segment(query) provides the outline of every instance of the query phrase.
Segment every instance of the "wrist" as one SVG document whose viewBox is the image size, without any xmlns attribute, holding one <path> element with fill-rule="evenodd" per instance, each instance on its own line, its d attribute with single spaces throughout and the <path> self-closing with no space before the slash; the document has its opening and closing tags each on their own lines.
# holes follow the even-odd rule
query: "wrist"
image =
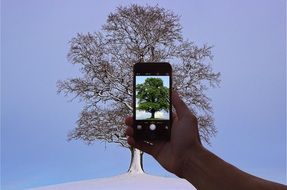
<svg viewBox="0 0 287 190">
<path fill-rule="evenodd" d="M 201 145 L 195 147 L 187 153 L 185 161 L 182 168 L 182 172 L 180 177 L 185 179 L 192 183 L 195 188 L 200 189 L 213 189 L 216 187 L 222 187 L 218 189 L 234 189 L 234 184 L 236 184 L 236 180 L 240 179 L 244 181 L 244 183 L 241 183 L 240 186 L 238 184 L 239 189 L 246 189 L 246 187 L 250 182 L 250 178 L 246 178 L 246 176 L 243 176 L 241 171 L 231 165 L 227 163 L 205 148 Z"/>
<path fill-rule="evenodd" d="M 183 158 L 180 164 L 175 173 L 178 177 L 188 179 L 186 178 L 190 178 L 190 173 L 193 173 L 194 176 L 194 168 L 195 170 L 198 166 L 199 162 L 197 162 L 201 160 L 200 156 L 201 157 L 205 155 L 206 150 L 201 144 L 197 144 L 192 147 L 192 148 L 187 150 L 181 157 L 182 158 Z"/>
<path fill-rule="evenodd" d="M 209 166 L 210 166 L 210 161 L 212 161 L 213 154 L 202 146 L 203 145 L 199 144 L 195 146 L 191 149 L 192 150 L 187 151 L 186 155 L 184 155 L 186 159 L 184 161 L 181 172 L 178 176 L 185 179 L 191 183 L 195 187 L 198 189 L 202 189 L 199 187 L 201 187 L 205 186 L 206 182 L 206 181 L 213 180 L 211 174 Z"/>
</svg>

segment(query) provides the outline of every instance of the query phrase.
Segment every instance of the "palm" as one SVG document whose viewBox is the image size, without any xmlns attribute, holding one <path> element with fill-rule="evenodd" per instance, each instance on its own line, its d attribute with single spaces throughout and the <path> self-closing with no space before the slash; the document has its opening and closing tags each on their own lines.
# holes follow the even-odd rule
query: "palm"
<svg viewBox="0 0 287 190">
<path fill-rule="evenodd" d="M 183 156 L 188 148 L 193 146 L 191 145 L 196 142 L 197 134 L 197 127 L 190 124 L 195 124 L 194 116 L 190 113 L 188 113 L 187 115 L 179 119 L 176 115 L 173 119 L 172 131 L 171 136 L 171 140 L 169 141 L 161 141 L 156 143 L 154 148 L 155 152 L 154 156 L 159 162 L 163 167 L 170 171 L 174 172 L 174 168 L 178 168 L 176 164 L 181 163 L 181 159 L 185 157 Z"/>
</svg>

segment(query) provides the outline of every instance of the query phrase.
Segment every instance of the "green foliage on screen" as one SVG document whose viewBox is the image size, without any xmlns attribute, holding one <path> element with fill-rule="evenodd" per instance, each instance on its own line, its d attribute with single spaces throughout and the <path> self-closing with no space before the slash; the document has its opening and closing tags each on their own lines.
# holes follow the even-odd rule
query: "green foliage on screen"
<svg viewBox="0 0 287 190">
<path fill-rule="evenodd" d="M 144 83 L 136 85 L 136 89 L 137 93 L 136 98 L 138 98 L 138 105 L 137 110 L 145 111 L 151 113 L 151 117 L 149 118 L 155 118 L 155 112 L 163 110 L 168 112 L 169 106 L 169 88 L 165 87 L 163 84 L 163 80 L 159 78 L 154 78 L 150 77 L 152 78 L 147 78 Z"/>
</svg>

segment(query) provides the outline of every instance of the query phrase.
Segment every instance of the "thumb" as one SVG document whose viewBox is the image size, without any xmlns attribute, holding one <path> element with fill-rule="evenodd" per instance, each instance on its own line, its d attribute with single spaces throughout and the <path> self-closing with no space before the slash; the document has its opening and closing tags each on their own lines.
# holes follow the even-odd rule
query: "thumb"
<svg viewBox="0 0 287 190">
<path fill-rule="evenodd" d="M 187 106 L 179 96 L 176 90 L 173 90 L 172 93 L 172 103 L 175 108 L 177 116 L 180 118 L 181 117 L 187 112 L 189 112 L 189 110 Z"/>
</svg>

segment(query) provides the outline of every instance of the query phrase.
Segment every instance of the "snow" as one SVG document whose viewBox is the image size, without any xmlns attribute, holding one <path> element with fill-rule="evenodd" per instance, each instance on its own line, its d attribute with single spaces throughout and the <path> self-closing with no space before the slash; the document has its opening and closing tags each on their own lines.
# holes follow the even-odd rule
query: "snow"
<svg viewBox="0 0 287 190">
<path fill-rule="evenodd" d="M 73 182 L 61 184 L 47 186 L 33 189 L 34 190 L 162 190 L 196 190 L 190 183 L 183 179 L 166 177 L 154 176 L 143 173 L 126 173 L 124 174 L 107 178 L 102 178 Z"/>
</svg>

